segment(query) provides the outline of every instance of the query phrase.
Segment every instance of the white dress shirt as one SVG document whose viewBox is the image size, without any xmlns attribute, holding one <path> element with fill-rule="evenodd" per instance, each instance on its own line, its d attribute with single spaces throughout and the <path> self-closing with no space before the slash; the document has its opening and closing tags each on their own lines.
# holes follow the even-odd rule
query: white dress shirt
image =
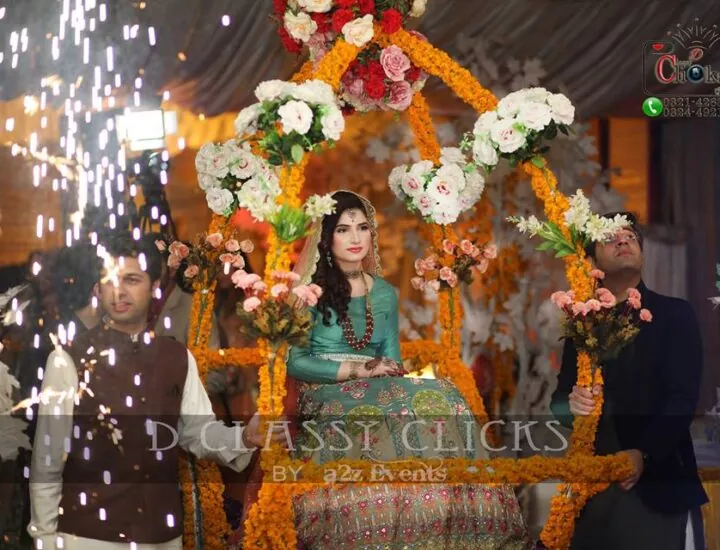
<svg viewBox="0 0 720 550">
<path fill-rule="evenodd" d="M 169 550 L 181 547 L 181 538 L 162 544 L 134 544 L 110 542 L 82 538 L 57 532 L 60 504 L 62 496 L 62 477 L 66 455 L 65 444 L 71 438 L 73 427 L 73 412 L 79 383 L 76 369 L 72 357 L 64 350 L 59 348 L 49 356 L 44 373 L 35 439 L 33 447 L 30 481 L 31 519 L 28 531 L 35 540 L 35 547 L 44 550 L 53 550 L 61 548 L 65 550 L 108 550 L 133 548 L 139 550 Z M 239 427 L 228 427 L 215 419 L 210 400 L 199 376 L 196 361 L 188 350 L 188 369 L 184 385 L 178 429 L 178 443 L 181 448 L 201 459 L 211 459 L 238 471 L 244 470 L 250 461 L 253 452 L 242 447 Z"/>
</svg>

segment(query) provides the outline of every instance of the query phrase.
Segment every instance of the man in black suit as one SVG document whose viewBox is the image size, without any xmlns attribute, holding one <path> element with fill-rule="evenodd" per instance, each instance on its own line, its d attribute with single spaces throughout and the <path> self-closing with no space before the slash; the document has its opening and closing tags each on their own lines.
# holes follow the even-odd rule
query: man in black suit
<svg viewBox="0 0 720 550">
<path fill-rule="evenodd" d="M 634 474 L 593 498 L 578 518 L 571 550 L 626 549 L 680 550 L 684 548 L 688 512 L 697 509 L 708 500 L 699 478 L 689 428 L 696 410 L 702 371 L 702 343 L 697 319 L 689 303 L 683 300 L 661 295 L 648 289 L 641 278 L 643 264 L 642 237 L 632 214 L 624 213 L 632 223 L 608 241 L 589 247 L 588 253 L 597 268 L 606 273 L 602 284 L 616 296 L 619 304 L 627 298 L 627 289 L 635 288 L 640 292 L 643 306 L 651 311 L 653 318 L 651 323 L 643 323 L 635 341 L 622 350 L 618 357 L 603 364 L 604 387 L 583 388 L 576 386 L 577 354 L 573 341 L 565 341 L 561 370 L 551 406 L 554 415 L 565 425 L 572 426 L 573 416 L 591 414 L 595 397 L 604 392 L 604 403 L 596 440 L 596 455 L 628 454 L 634 466 Z"/>
</svg>

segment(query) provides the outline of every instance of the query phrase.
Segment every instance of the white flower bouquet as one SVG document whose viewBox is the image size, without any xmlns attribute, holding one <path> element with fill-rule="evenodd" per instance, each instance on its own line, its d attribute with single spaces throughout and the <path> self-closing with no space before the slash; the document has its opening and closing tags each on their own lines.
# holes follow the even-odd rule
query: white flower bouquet
<svg viewBox="0 0 720 550">
<path fill-rule="evenodd" d="M 457 148 L 443 148 L 440 166 L 436 166 L 430 161 L 423 161 L 410 165 L 402 165 L 393 169 L 389 177 L 389 185 L 394 194 L 412 211 L 418 212 L 429 222 L 445 225 L 454 223 L 461 213 L 471 208 L 480 198 L 484 189 L 485 181 L 476 166 L 468 161 L 462 151 Z"/>
<path fill-rule="evenodd" d="M 241 110 L 234 124 L 239 137 L 260 133 L 260 138 L 255 140 L 260 150 L 266 155 L 268 163 L 272 166 L 300 163 L 305 153 L 319 150 L 325 142 L 331 145 L 340 138 L 345 128 L 345 120 L 339 107 L 337 98 L 331 87 L 327 83 L 317 80 L 312 80 L 299 84 L 277 80 L 264 81 L 256 88 L 255 94 L 259 102 Z"/>
<path fill-rule="evenodd" d="M 465 152 L 471 152 L 475 162 L 489 172 L 493 170 L 501 158 L 508 159 L 513 167 L 522 162 L 531 161 L 541 166 L 539 157 L 549 149 L 543 142 L 554 139 L 559 131 L 567 136 L 574 119 L 575 108 L 565 95 L 549 93 L 545 88 L 536 87 L 515 91 L 500 100 L 496 110 L 483 113 L 477 121 L 472 132 L 465 136 L 462 147 Z"/>
<path fill-rule="evenodd" d="M 214 213 L 228 217 L 239 207 L 242 195 L 246 194 L 249 189 L 257 190 L 262 189 L 265 195 L 272 196 L 272 201 L 280 192 L 277 175 L 264 159 L 253 154 L 248 143 L 239 144 L 236 140 L 231 140 L 222 145 L 214 144 L 205 144 L 198 152 L 195 162 L 199 186 L 206 194 L 206 199 L 209 207 Z"/>
<path fill-rule="evenodd" d="M 579 189 L 570 199 L 570 206 L 565 214 L 565 218 L 569 231 L 569 238 L 564 235 L 558 225 L 550 221 L 540 221 L 535 216 L 521 217 L 510 216 L 506 219 L 515 224 L 521 233 L 528 233 L 530 237 L 539 236 L 544 240 L 537 249 L 541 251 L 553 250 L 558 258 L 576 254 L 579 248 L 584 248 L 592 242 L 603 242 L 618 233 L 622 228 L 631 225 L 626 216 L 618 214 L 611 219 L 600 216 L 592 212 L 590 208 L 590 202 Z"/>
<path fill-rule="evenodd" d="M 334 212 L 336 203 L 331 194 L 322 195 L 314 195 L 308 198 L 302 208 L 295 207 L 285 204 L 276 206 L 268 218 L 268 222 L 272 225 L 279 241 L 286 243 L 291 243 L 306 236 L 309 232 L 312 223 Z"/>
</svg>

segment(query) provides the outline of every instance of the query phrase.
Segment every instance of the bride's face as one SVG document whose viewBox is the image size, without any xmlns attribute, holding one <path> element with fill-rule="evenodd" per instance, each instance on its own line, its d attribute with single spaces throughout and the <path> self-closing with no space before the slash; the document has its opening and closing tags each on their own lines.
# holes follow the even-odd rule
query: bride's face
<svg viewBox="0 0 720 550">
<path fill-rule="evenodd" d="M 362 261 L 367 255 L 370 249 L 372 240 L 371 228 L 366 216 L 360 209 L 348 209 L 341 214 L 334 230 L 331 251 L 335 260 L 346 263 L 357 263 Z"/>
</svg>

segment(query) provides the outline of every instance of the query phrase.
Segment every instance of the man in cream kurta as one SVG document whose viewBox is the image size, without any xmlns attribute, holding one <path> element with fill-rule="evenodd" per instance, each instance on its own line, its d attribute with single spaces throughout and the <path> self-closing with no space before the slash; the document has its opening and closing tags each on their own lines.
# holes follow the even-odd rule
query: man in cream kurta
<svg viewBox="0 0 720 550">
<path fill-rule="evenodd" d="M 99 436 L 82 438 L 78 425 L 93 415 L 94 399 L 102 398 L 104 403 L 113 403 L 113 414 L 126 405 L 127 424 L 131 426 L 141 400 L 147 409 L 163 402 L 175 422 L 168 429 L 178 437 L 158 471 L 177 469 L 177 446 L 199 458 L 212 459 L 239 471 L 247 467 L 254 447 L 260 447 L 265 441 L 259 432 L 259 418 L 255 416 L 246 428 L 228 427 L 216 420 L 207 394 L 199 377 L 196 361 L 190 352 L 169 338 L 156 337 L 144 329 L 152 293 L 158 282 L 161 260 L 152 242 L 126 239 L 110 245 L 107 252 L 116 260 L 122 258 L 108 281 L 98 286 L 105 317 L 103 323 L 67 351 L 59 347 L 49 357 L 44 373 L 30 480 L 31 522 L 28 528 L 37 549 L 108 550 L 133 548 L 140 550 L 178 550 L 182 548 L 182 518 L 167 514 L 168 525 L 147 524 L 134 532 L 152 543 L 133 541 L 131 537 L 113 530 L 113 524 L 134 529 L 128 522 L 138 503 L 154 502 L 153 509 L 170 501 L 169 508 L 182 514 L 182 506 L 173 491 L 162 487 L 178 487 L 171 471 L 166 484 L 127 483 L 132 463 L 147 463 L 142 441 L 145 434 L 120 434 L 123 441 L 142 442 L 134 447 L 129 442 L 124 454 L 109 454 L 114 448 Z M 109 479 L 112 473 L 125 480 L 112 486 L 108 478 L 105 483 L 93 481 L 89 448 L 98 449 L 103 450 L 101 465 Z M 76 479 L 90 489 L 79 498 L 70 488 Z M 80 536 L 76 532 L 109 533 L 107 537 L 91 538 Z M 74 533 L 61 532 L 63 524 L 75 526 Z M 142 518 L 145 522 L 154 510 L 146 510 Z M 84 508 L 86 497 L 96 501 Z M 113 496 L 114 500 L 102 501 L 104 494 Z M 163 539 L 166 533 L 172 533 L 173 539 Z M 143 387 L 139 381 L 148 380 Z"/>
</svg>

